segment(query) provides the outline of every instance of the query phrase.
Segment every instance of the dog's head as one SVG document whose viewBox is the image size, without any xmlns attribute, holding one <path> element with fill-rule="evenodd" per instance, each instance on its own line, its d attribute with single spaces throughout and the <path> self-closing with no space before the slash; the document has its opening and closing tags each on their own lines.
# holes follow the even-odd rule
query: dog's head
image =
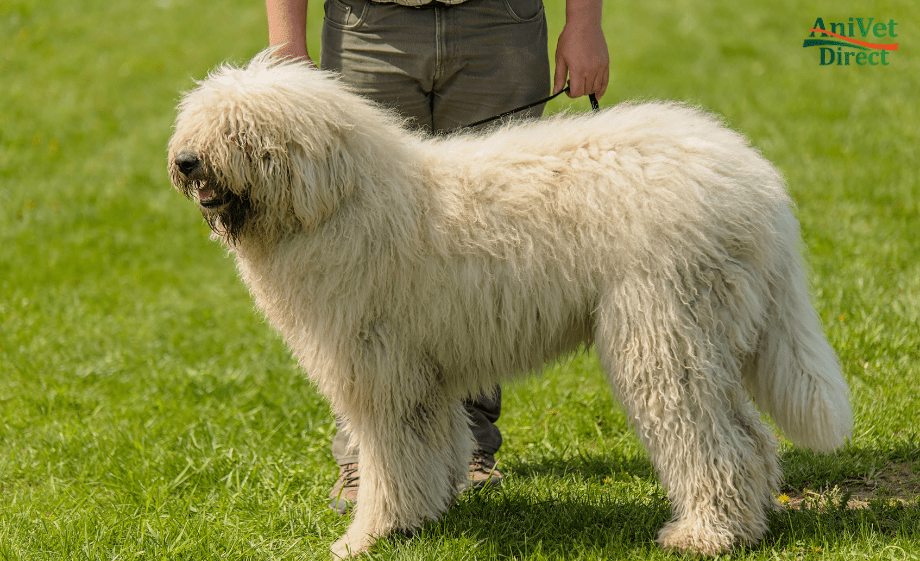
<svg viewBox="0 0 920 561">
<path fill-rule="evenodd" d="M 354 189 L 349 137 L 354 137 L 354 118 L 341 103 L 355 97 L 334 76 L 303 63 L 276 60 L 269 51 L 260 54 L 244 68 L 221 67 L 184 96 L 178 107 L 178 114 L 168 148 L 168 170 L 173 185 L 180 192 L 196 202 L 214 232 L 231 245 L 247 236 L 274 237 L 297 231 L 310 230 L 327 218 Z"/>
</svg>

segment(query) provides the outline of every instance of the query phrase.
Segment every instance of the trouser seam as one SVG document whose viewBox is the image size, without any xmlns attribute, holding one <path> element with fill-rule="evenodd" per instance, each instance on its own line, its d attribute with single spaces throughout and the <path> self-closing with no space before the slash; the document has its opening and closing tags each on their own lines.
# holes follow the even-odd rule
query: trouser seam
<svg viewBox="0 0 920 561">
<path fill-rule="evenodd" d="M 435 71 L 432 80 L 432 84 L 436 83 L 443 73 L 444 69 L 444 59 L 446 54 L 445 35 L 444 9 L 440 7 L 434 7 L 435 23 Z"/>
</svg>

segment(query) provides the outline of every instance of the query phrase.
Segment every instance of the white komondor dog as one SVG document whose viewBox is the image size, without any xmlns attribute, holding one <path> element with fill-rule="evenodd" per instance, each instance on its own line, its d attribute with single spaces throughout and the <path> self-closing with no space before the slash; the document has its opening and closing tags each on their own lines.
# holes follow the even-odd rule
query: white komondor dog
<svg viewBox="0 0 920 561">
<path fill-rule="evenodd" d="M 670 498 L 674 517 L 659 531 L 658 544 L 669 549 L 714 554 L 762 539 L 781 478 L 773 432 L 761 420 L 750 398 L 798 444 L 830 452 L 850 435 L 852 420 L 846 384 L 811 303 L 799 251 L 800 233 L 780 174 L 737 134 L 702 112 L 678 104 L 624 104 L 598 113 L 508 124 L 490 131 L 430 139 L 407 131 L 400 119 L 358 96 L 333 75 L 302 63 L 278 62 L 265 51 L 243 68 L 221 67 L 182 99 L 169 148 L 169 171 L 174 187 L 195 201 L 217 237 L 229 247 L 256 302 L 338 414 L 346 418 L 360 447 L 360 486 L 353 522 L 332 549 L 340 557 L 365 551 L 379 537 L 436 519 L 449 507 L 466 475 L 473 442 L 461 400 L 491 389 L 497 382 L 531 370 L 581 345 L 593 343 L 615 394 L 622 401 Z"/>
</svg>

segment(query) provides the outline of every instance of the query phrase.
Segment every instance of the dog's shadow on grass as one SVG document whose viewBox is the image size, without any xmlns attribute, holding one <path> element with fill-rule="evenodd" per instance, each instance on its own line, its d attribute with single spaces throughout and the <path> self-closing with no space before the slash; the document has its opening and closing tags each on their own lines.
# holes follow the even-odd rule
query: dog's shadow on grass
<svg viewBox="0 0 920 561">
<path fill-rule="evenodd" d="M 669 505 L 654 479 L 654 473 L 648 459 L 642 456 L 607 459 L 589 456 L 573 458 L 542 458 L 536 461 L 508 461 L 498 467 L 507 473 L 505 485 L 501 489 L 474 491 L 463 495 L 441 520 L 421 530 L 428 538 L 437 535 L 471 541 L 489 550 L 492 558 L 515 558 L 535 554 L 539 557 L 564 559 L 594 554 L 600 557 L 608 557 L 613 553 L 641 553 L 655 548 L 654 537 L 669 516 Z M 605 487 L 625 488 L 637 480 L 649 492 L 641 494 L 595 492 Z"/>
<path fill-rule="evenodd" d="M 598 457 L 554 458 L 504 463 L 508 476 L 503 489 L 468 493 L 439 521 L 422 529 L 421 535 L 460 539 L 486 545 L 497 558 L 518 558 L 536 553 L 547 558 L 566 559 L 585 556 L 656 556 L 655 536 L 670 516 L 670 506 L 663 489 L 659 486 L 647 456 L 605 458 Z M 877 545 L 890 543 L 899 536 L 915 535 L 920 527 L 920 502 L 906 503 L 880 499 L 856 509 L 842 497 L 832 497 L 769 513 L 769 530 L 762 542 L 749 550 L 739 549 L 732 557 L 741 557 L 748 553 L 779 551 L 809 554 L 825 548 L 851 547 L 856 539 Z"/>
</svg>

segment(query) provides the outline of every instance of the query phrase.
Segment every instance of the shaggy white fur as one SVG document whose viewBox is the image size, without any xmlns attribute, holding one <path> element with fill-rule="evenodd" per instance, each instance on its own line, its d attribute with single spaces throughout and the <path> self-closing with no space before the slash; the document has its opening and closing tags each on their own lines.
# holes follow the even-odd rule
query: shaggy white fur
<svg viewBox="0 0 920 561">
<path fill-rule="evenodd" d="M 662 547 L 714 554 L 761 539 L 780 479 L 774 434 L 760 419 L 751 397 L 796 443 L 829 452 L 848 437 L 852 422 L 846 385 L 811 303 L 799 254 L 800 234 L 781 176 L 742 137 L 702 112 L 677 104 L 625 104 L 593 114 L 506 125 L 489 132 L 428 139 L 406 131 L 399 119 L 354 94 L 334 76 L 299 63 L 278 63 L 266 51 L 243 68 L 221 67 L 183 98 L 169 148 L 169 172 L 176 188 L 197 201 L 217 236 L 230 248 L 257 304 L 283 336 L 302 366 L 349 424 L 361 448 L 360 487 L 353 523 L 332 549 L 340 557 L 365 551 L 378 537 L 437 518 L 449 507 L 466 472 L 473 441 L 460 400 L 488 389 L 503 378 L 530 371 L 583 343 L 593 343 L 614 391 L 625 406 L 670 497 L 674 515 L 657 537 Z"/>
</svg>

